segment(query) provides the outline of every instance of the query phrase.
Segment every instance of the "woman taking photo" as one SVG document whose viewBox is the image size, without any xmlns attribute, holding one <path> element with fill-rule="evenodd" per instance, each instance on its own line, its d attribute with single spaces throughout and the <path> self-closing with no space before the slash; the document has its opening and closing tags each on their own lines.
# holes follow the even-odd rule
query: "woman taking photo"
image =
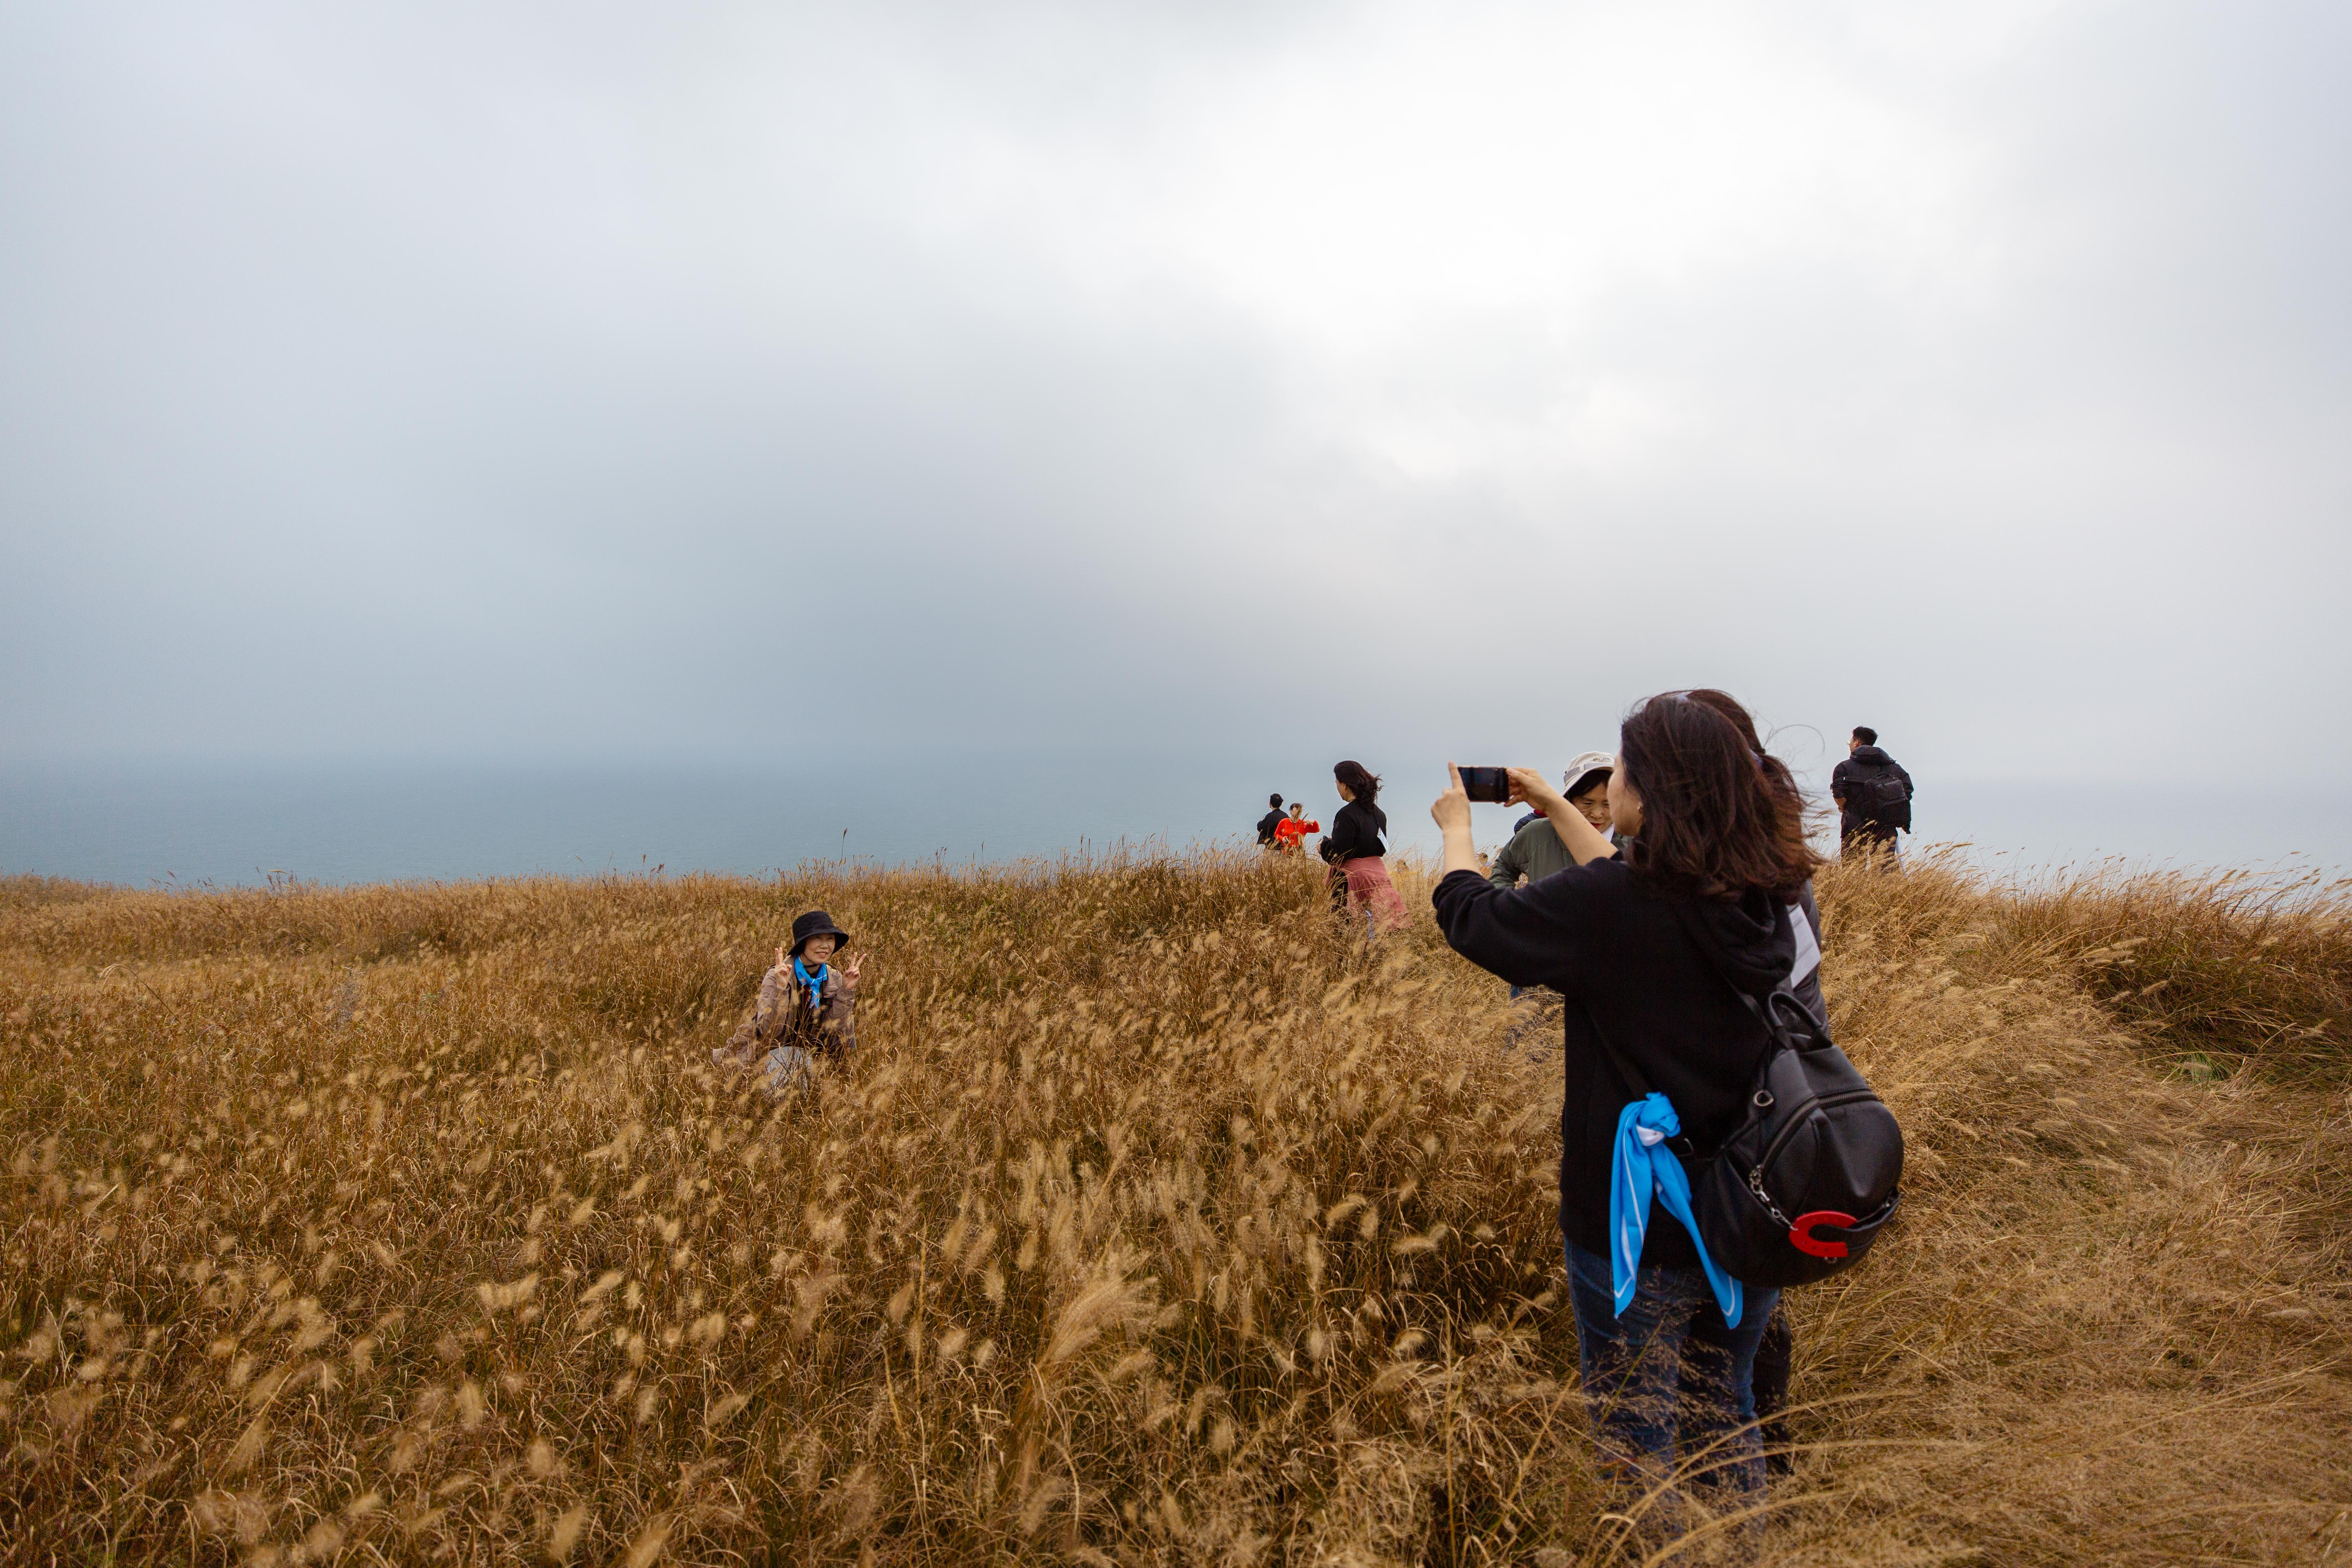
<svg viewBox="0 0 2352 1568">
<path fill-rule="evenodd" d="M 1640 703 L 1624 721 L 1608 793 L 1614 828 L 1631 840 L 1622 856 L 1535 770 L 1511 769 L 1515 795 L 1541 805 L 1567 844 L 1575 866 L 1520 889 L 1496 889 L 1480 874 L 1459 773 L 1432 809 L 1444 837 L 1444 876 L 1433 896 L 1440 926 L 1456 952 L 1517 986 L 1549 985 L 1566 996 L 1560 1209 L 1585 1387 L 1603 1456 L 1651 1486 L 1674 1473 L 1678 1447 L 1692 1456 L 1692 1478 L 1706 1489 L 1747 1494 L 1765 1484 L 1750 1384 L 1756 1352 L 1779 1293 L 1725 1279 L 1664 1203 L 1651 1215 L 1647 1175 L 1638 1189 L 1647 1229 L 1624 1223 L 1636 1205 L 1612 1203 L 1612 1184 L 1660 1138 L 1711 1150 L 1739 1124 L 1768 1037 L 1738 994 L 1762 998 L 1790 975 L 1796 950 L 1789 907 L 1820 862 L 1806 842 L 1801 801 L 1717 706 L 1670 692 Z M 1612 1058 L 1612 1051 L 1658 1090 L 1680 1125 L 1659 1128 Z"/>
<path fill-rule="evenodd" d="M 1319 847 L 1319 854 L 1332 868 L 1330 887 L 1333 908 L 1353 916 L 1360 908 L 1365 911 L 1369 938 L 1383 927 L 1393 930 L 1408 923 L 1402 901 L 1384 868 L 1386 815 L 1375 803 L 1381 780 L 1352 759 L 1335 764 L 1334 777 L 1342 805 Z"/>
</svg>

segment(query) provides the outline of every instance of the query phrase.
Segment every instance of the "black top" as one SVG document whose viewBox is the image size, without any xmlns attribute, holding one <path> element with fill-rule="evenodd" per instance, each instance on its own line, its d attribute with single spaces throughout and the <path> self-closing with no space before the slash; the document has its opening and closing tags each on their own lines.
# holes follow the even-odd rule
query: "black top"
<svg viewBox="0 0 2352 1568">
<path fill-rule="evenodd" d="M 1385 814 L 1377 805 L 1351 800 L 1341 806 L 1335 816 L 1331 829 L 1321 839 L 1319 852 L 1323 859 L 1336 865 L 1351 858 L 1384 857 L 1385 851 L 1381 837 L 1386 827 Z"/>
<path fill-rule="evenodd" d="M 1276 829 L 1286 817 L 1286 813 L 1279 807 L 1268 811 L 1256 824 L 1256 842 L 1262 846 L 1275 843 Z"/>
<path fill-rule="evenodd" d="M 1614 858 L 1561 871 L 1523 888 L 1500 891 L 1474 871 L 1456 871 L 1444 879 L 1432 895 L 1439 924 L 1455 952 L 1517 986 L 1549 985 L 1566 997 L 1560 1214 L 1563 1231 L 1577 1246 L 1607 1257 L 1611 1169 L 1618 1115 L 1633 1096 L 1600 1045 L 1601 1032 L 1673 1103 L 1684 1131 L 1702 1153 L 1709 1152 L 1738 1127 L 1768 1039 L 1762 1025 L 1740 1001 L 1726 973 L 1759 999 L 1788 976 L 1796 951 L 1787 904 L 1758 891 L 1735 903 L 1667 898 Z M 1643 1264 L 1696 1269 L 1698 1257 L 1687 1231 L 1661 1208 L 1654 1208 L 1642 1258 Z"/>
</svg>

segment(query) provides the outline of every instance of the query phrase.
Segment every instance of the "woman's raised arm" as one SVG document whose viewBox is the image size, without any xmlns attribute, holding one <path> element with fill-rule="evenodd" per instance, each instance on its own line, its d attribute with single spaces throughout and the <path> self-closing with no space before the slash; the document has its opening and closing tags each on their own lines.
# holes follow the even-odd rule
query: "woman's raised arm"
<svg viewBox="0 0 2352 1568">
<path fill-rule="evenodd" d="M 1444 836 L 1444 848 L 1441 877 L 1458 870 L 1478 871 L 1480 868 L 1472 833 L 1471 804 L 1463 786 L 1457 764 L 1448 762 L 1449 786 L 1433 804 L 1430 813 Z"/>
</svg>

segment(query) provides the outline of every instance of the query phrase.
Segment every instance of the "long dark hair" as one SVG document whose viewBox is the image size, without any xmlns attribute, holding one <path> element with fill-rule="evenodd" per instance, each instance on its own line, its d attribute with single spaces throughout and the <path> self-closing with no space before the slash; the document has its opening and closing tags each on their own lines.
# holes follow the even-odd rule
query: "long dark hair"
<svg viewBox="0 0 2352 1568">
<path fill-rule="evenodd" d="M 1791 898 L 1822 862 L 1807 843 L 1802 799 L 1787 767 L 1762 752 L 1752 720 L 1739 703 L 1720 690 L 1702 689 L 1655 695 L 1636 706 L 1622 722 L 1620 752 L 1628 780 L 1642 802 L 1642 825 L 1627 853 L 1628 863 L 1643 879 L 1675 894 L 1722 900 L 1757 888 Z"/>
<path fill-rule="evenodd" d="M 1336 763 L 1334 770 L 1335 780 L 1350 790 L 1357 804 L 1370 806 L 1375 803 L 1381 782 L 1379 777 L 1372 774 L 1358 762 L 1349 760 Z"/>
</svg>

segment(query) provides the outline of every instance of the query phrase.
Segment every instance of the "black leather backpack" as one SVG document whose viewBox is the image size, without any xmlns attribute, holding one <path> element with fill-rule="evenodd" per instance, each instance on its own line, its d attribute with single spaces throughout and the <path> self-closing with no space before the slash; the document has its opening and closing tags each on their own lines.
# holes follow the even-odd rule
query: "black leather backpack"
<svg viewBox="0 0 2352 1568">
<path fill-rule="evenodd" d="M 1855 816 L 1882 826 L 1911 831 L 1911 790 L 1888 764 L 1868 773 L 1858 773 L 1849 777 L 1843 788 L 1847 804 Z"/>
<path fill-rule="evenodd" d="M 1868 1249 L 1898 1205 L 1904 1141 L 1893 1114 L 1785 982 L 1761 1002 L 1742 990 L 1739 997 L 1765 1026 L 1769 1040 L 1739 1127 L 1713 1151 L 1697 1151 L 1685 1138 L 1668 1141 L 1688 1172 L 1701 1238 L 1714 1261 L 1733 1278 L 1757 1287 L 1783 1288 L 1815 1282 L 1848 1267 Z M 1637 1098 L 1652 1092 L 1645 1077 L 1603 1037 L 1603 1045 Z"/>
</svg>

